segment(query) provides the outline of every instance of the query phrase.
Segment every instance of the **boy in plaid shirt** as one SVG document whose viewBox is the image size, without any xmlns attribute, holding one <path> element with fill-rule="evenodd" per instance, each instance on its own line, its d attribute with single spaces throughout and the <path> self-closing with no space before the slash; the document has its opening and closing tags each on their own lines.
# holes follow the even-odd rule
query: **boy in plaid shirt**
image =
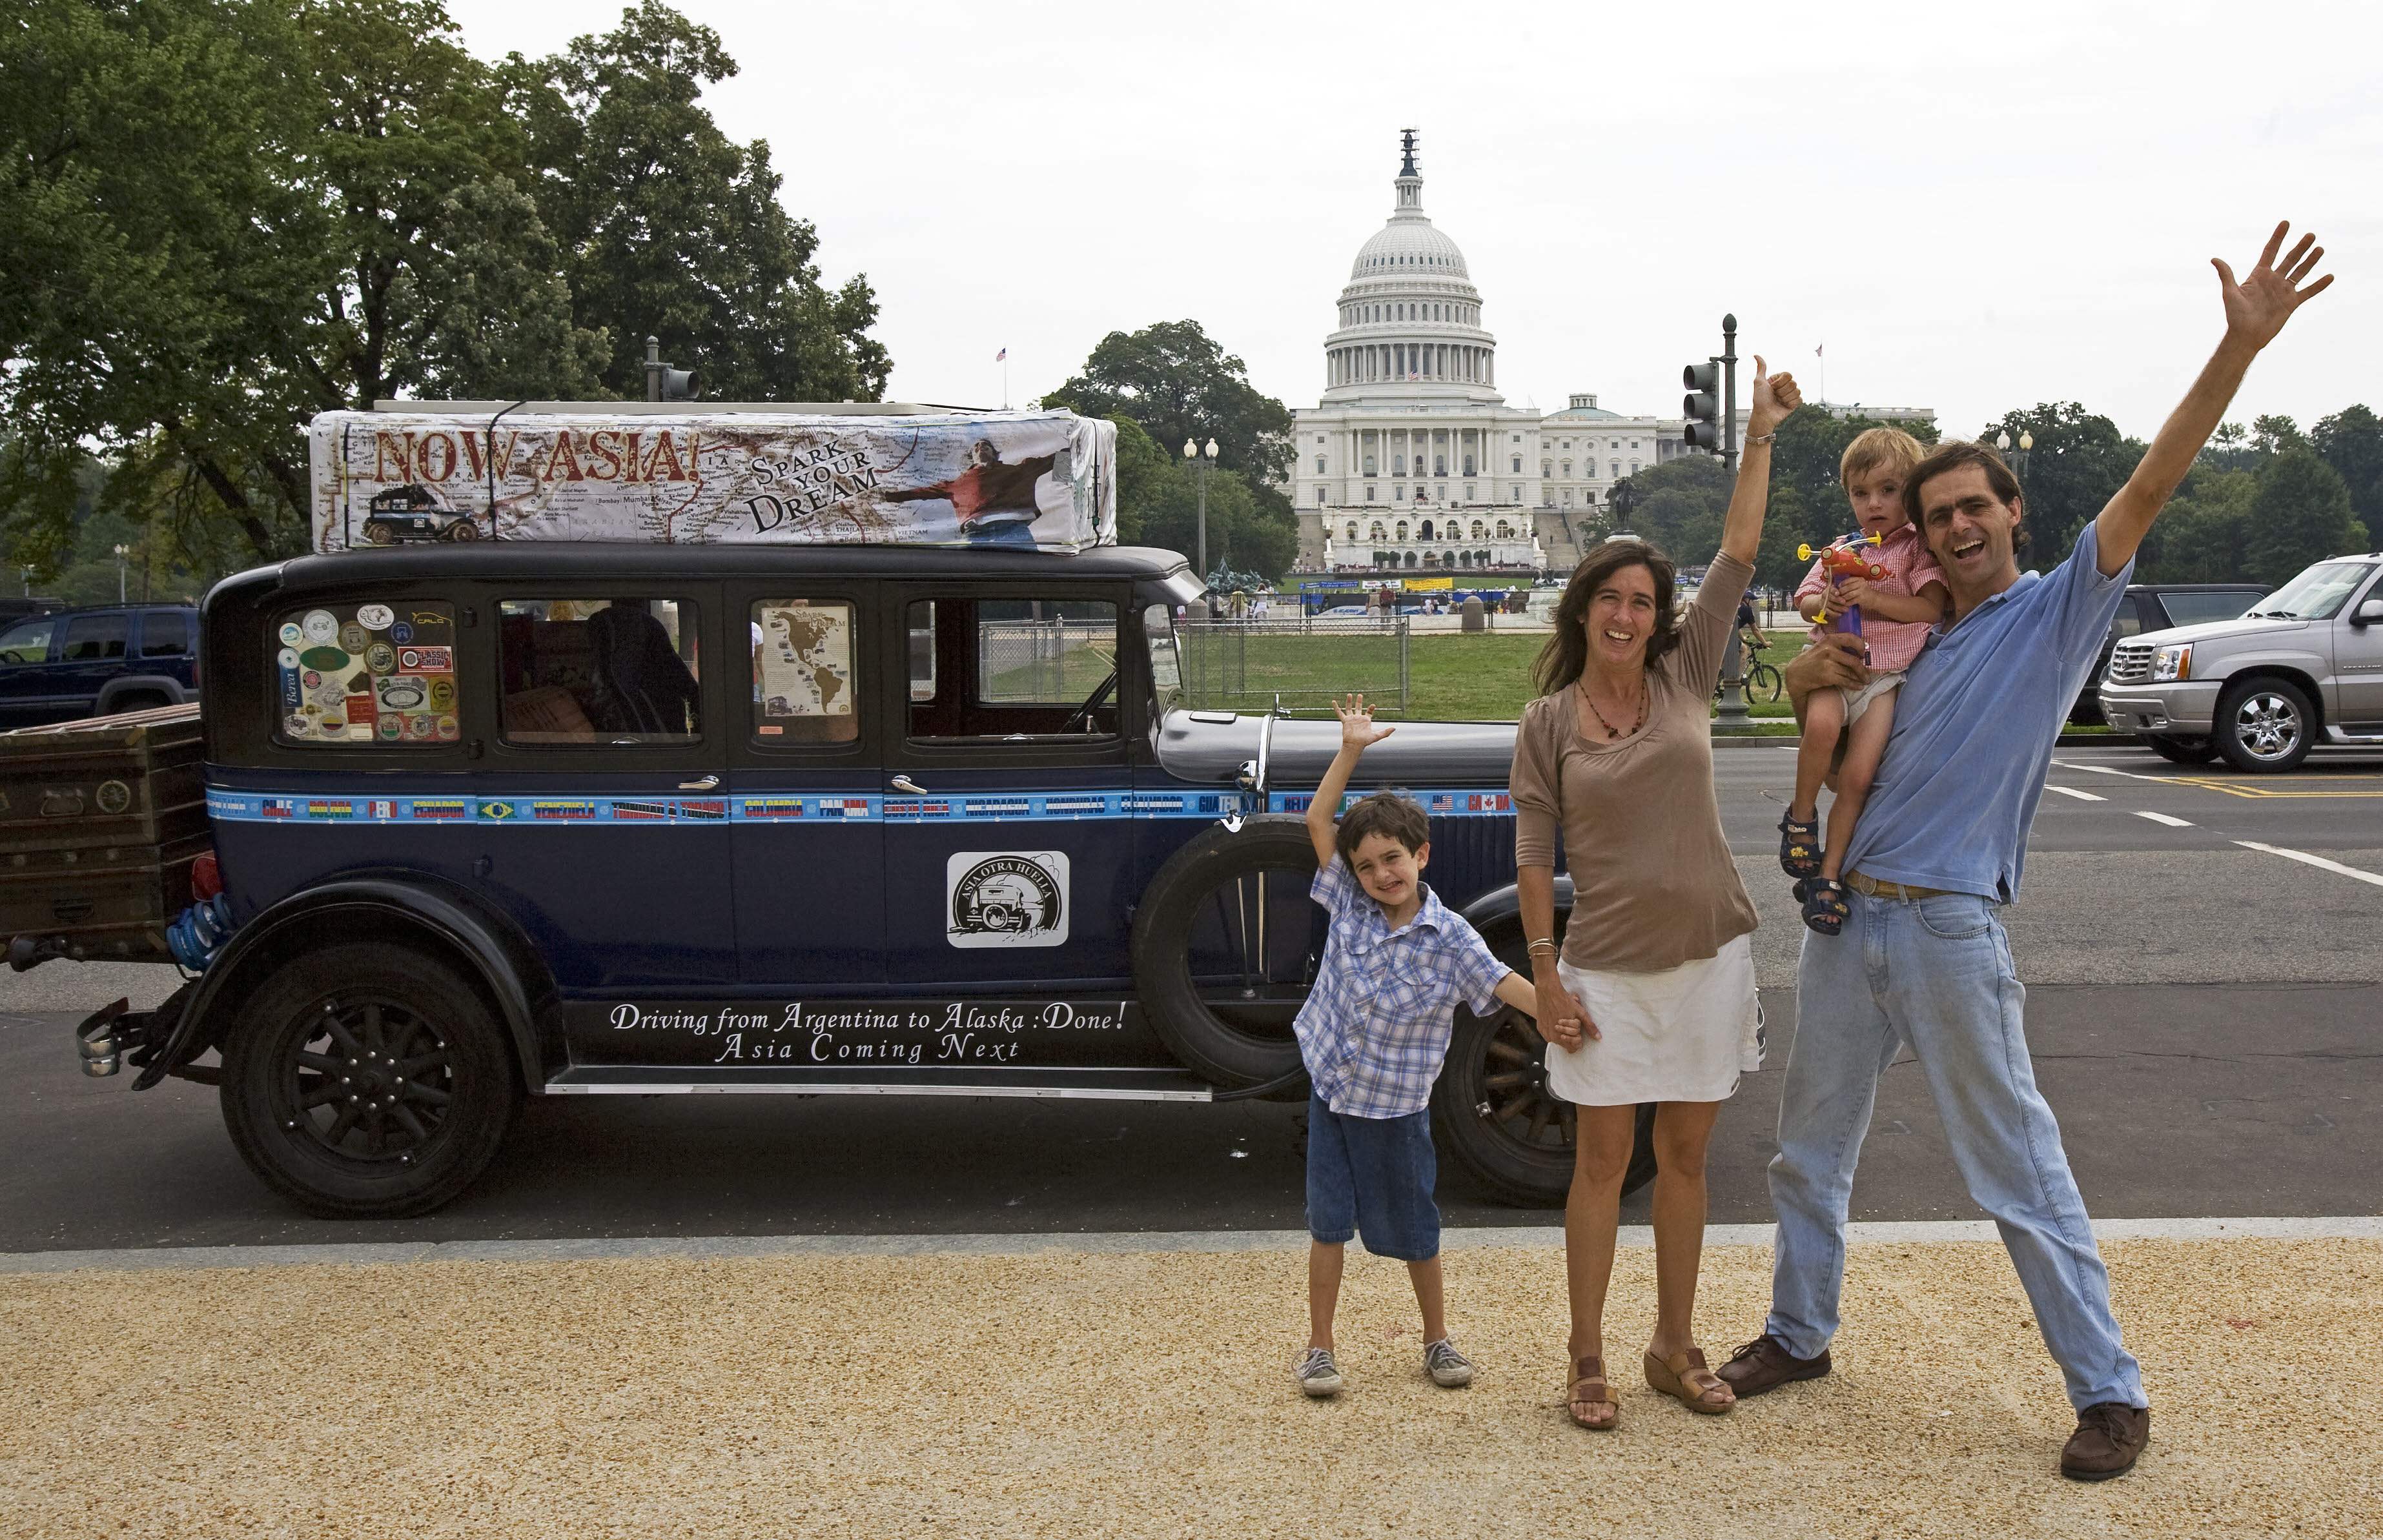
<svg viewBox="0 0 2383 1540">
<path fill-rule="evenodd" d="M 1311 1396 L 1333 1396 L 1344 1384 L 1334 1360 L 1332 1326 L 1349 1238 L 1361 1234 L 1368 1250 L 1406 1262 L 1423 1317 L 1426 1373 L 1441 1387 L 1469 1385 L 1475 1369 L 1450 1342 L 1445 1325 L 1428 1099 L 1448 1051 L 1456 1002 L 1486 1016 L 1500 1000 L 1529 1014 L 1537 1007 L 1534 988 L 1499 960 L 1470 925 L 1440 903 L 1420 879 L 1429 856 L 1427 815 L 1413 799 L 1381 791 L 1361 799 L 1337 825 L 1333 817 L 1363 751 L 1395 730 L 1376 726 L 1361 695 L 1338 706 L 1343 740 L 1305 815 L 1320 868 L 1310 893 L 1332 917 L 1316 982 L 1294 1026 L 1313 1087 L 1309 1107 L 1307 1192 L 1311 1340 L 1293 1371 L 1301 1390 Z"/>
</svg>

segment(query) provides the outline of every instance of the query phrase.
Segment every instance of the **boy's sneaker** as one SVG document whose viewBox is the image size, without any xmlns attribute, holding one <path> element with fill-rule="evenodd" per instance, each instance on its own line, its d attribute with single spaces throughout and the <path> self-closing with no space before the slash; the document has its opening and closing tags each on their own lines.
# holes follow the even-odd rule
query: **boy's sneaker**
<svg viewBox="0 0 2383 1540">
<path fill-rule="evenodd" d="M 1444 1337 L 1427 1345 L 1424 1350 L 1425 1368 L 1435 1384 L 1445 1388 L 1462 1387 L 1470 1384 L 1475 1375 L 1475 1366 L 1454 1348 L 1451 1340 Z"/>
<path fill-rule="evenodd" d="M 1300 1389 L 1308 1397 L 1320 1398 L 1337 1395 L 1343 1387 L 1343 1381 L 1329 1349 L 1319 1348 L 1308 1348 L 1294 1367 L 1294 1375 Z"/>
</svg>

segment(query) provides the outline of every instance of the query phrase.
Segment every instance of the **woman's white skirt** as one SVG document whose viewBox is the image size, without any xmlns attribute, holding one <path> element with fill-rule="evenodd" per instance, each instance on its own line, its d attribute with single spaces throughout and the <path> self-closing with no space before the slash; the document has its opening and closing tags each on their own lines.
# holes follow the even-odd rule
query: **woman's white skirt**
<svg viewBox="0 0 2383 1540">
<path fill-rule="evenodd" d="M 1733 1095 L 1741 1074 L 1760 1068 L 1767 1046 L 1748 936 L 1728 942 L 1715 955 L 1651 974 L 1580 969 L 1560 961 L 1559 977 L 1588 1013 L 1600 1036 L 1570 1052 L 1550 1044 L 1546 1055 L 1549 1089 L 1557 1097 L 1579 1105 L 1618 1105 L 1654 1102 L 1718 1102 Z"/>
</svg>

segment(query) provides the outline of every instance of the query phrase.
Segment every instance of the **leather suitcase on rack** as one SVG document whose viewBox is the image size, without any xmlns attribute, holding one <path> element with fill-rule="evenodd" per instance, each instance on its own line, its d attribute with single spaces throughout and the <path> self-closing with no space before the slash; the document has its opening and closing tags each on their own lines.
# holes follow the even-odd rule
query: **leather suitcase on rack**
<svg viewBox="0 0 2383 1540">
<path fill-rule="evenodd" d="M 0 944 L 16 956 L 168 960 L 164 930 L 191 903 L 190 867 L 212 844 L 204 790 L 204 745 L 197 704 L 0 732 Z M 31 948 L 10 945 L 21 937 Z"/>
</svg>

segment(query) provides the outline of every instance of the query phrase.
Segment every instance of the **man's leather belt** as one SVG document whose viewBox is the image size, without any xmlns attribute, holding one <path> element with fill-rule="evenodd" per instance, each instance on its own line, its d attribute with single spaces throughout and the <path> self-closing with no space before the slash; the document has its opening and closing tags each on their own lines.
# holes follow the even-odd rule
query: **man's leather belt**
<svg viewBox="0 0 2383 1540">
<path fill-rule="evenodd" d="M 1857 871 L 1846 874 L 1845 881 L 1846 886 L 1868 896 L 1906 901 L 1915 901 L 1931 897 L 1955 895 L 1955 891 L 1924 887 L 1875 880 Z"/>
</svg>

